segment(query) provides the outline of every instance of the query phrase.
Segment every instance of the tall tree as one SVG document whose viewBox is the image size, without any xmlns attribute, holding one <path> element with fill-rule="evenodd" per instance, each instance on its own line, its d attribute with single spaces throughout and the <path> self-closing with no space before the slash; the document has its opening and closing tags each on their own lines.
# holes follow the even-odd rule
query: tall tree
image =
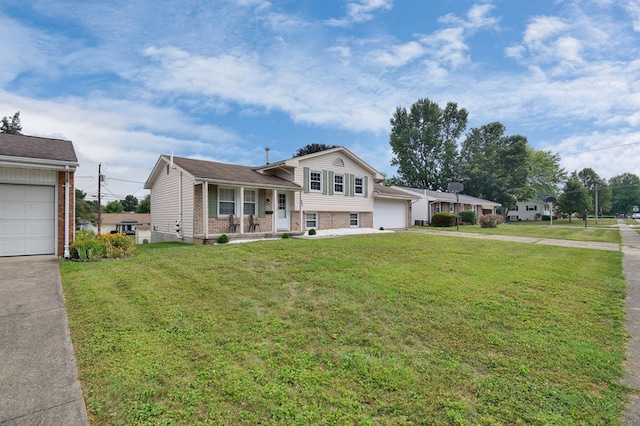
<svg viewBox="0 0 640 426">
<path fill-rule="evenodd" d="M 391 165 L 398 166 L 398 179 L 407 186 L 436 190 L 445 190 L 450 182 L 457 180 L 457 164 L 458 152 L 457 143 L 466 128 L 468 117 L 467 109 L 457 107 L 457 103 L 449 102 L 443 110 L 438 104 L 425 98 L 415 102 L 408 111 L 404 108 L 398 107 L 390 121 L 392 127 L 390 135 L 390 142 L 393 153 Z"/>
<path fill-rule="evenodd" d="M 150 201 L 150 196 L 148 193 L 139 203 L 136 210 L 136 213 L 150 213 L 150 206 L 151 208 Z"/>
<path fill-rule="evenodd" d="M 526 138 L 520 135 L 510 136 L 504 136 L 505 128 L 499 121 L 477 128 L 473 128 L 467 136 L 461 149 L 460 160 L 461 180 L 464 185 L 465 193 L 497 202 L 502 204 L 504 214 L 511 209 L 515 208 L 517 202 L 532 198 L 535 193 L 533 188 L 528 182 L 530 169 L 528 165 L 529 151 Z"/>
<path fill-rule="evenodd" d="M 0 133 L 12 134 L 17 135 L 21 134 L 22 128 L 20 120 L 20 113 L 18 110 L 11 118 L 6 116 L 0 120 Z"/>
<path fill-rule="evenodd" d="M 585 168 L 577 172 L 575 170 L 572 174 L 572 178 L 580 181 L 583 185 L 588 190 L 592 200 L 592 209 L 590 212 L 594 213 L 597 206 L 598 209 L 598 214 L 609 213 L 611 209 L 611 192 L 605 180 L 600 177 L 592 168 Z"/>
<path fill-rule="evenodd" d="M 107 204 L 107 205 L 100 210 L 104 213 L 121 213 L 124 211 L 122 203 L 119 201 L 112 201 L 108 203 Z"/>
<path fill-rule="evenodd" d="M 313 143 L 305 146 L 297 150 L 293 157 L 297 157 L 317 152 L 319 152 L 330 149 L 337 148 L 339 145 L 328 145 L 320 143 Z"/>
<path fill-rule="evenodd" d="M 562 194 L 558 197 L 557 204 L 558 210 L 569 215 L 569 222 L 571 222 L 571 216 L 576 212 L 581 214 L 589 211 L 592 209 L 590 196 L 587 189 L 578 179 L 570 178 L 565 184 Z"/>
<path fill-rule="evenodd" d="M 637 175 L 630 173 L 626 173 L 612 177 L 609 181 L 610 188 L 612 193 L 612 212 L 616 214 L 628 214 L 632 212 L 634 206 L 640 206 L 640 179 Z"/>
<path fill-rule="evenodd" d="M 560 183 L 566 179 L 566 171 L 560 167 L 560 156 L 550 151 L 541 151 L 528 147 L 528 154 L 529 158 L 527 163 L 529 168 L 528 184 L 534 191 L 536 199 L 543 200 L 548 196 L 554 196 L 558 194 L 560 190 Z"/>
<path fill-rule="evenodd" d="M 95 204 L 92 203 L 85 200 L 86 194 L 82 191 L 78 189 L 75 189 L 75 220 L 76 228 L 78 228 L 83 224 L 90 223 L 96 226 L 97 222 L 97 212 Z"/>
<path fill-rule="evenodd" d="M 137 208 L 138 204 L 138 200 L 135 196 L 131 195 L 127 195 L 124 200 L 120 200 L 121 205 L 122 204 L 124 213 L 125 212 L 135 212 Z"/>
</svg>

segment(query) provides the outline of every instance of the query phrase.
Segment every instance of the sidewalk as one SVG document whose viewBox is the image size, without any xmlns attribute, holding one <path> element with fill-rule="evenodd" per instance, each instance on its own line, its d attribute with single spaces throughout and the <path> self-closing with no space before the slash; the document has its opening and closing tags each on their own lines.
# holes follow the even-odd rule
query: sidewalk
<svg viewBox="0 0 640 426">
<path fill-rule="evenodd" d="M 627 284 L 627 294 L 625 300 L 626 327 L 631 337 L 628 342 L 628 357 L 626 365 L 626 375 L 622 383 L 640 392 L 640 234 L 630 226 L 619 220 L 619 224 L 622 240 L 623 262 L 623 271 Z M 630 399 L 624 419 L 624 425 L 640 425 L 640 397 L 634 395 Z"/>
<path fill-rule="evenodd" d="M 89 424 L 79 382 L 68 325 L 57 258 L 53 256 L 37 256 L 33 257 L 0 258 L 0 426 L 47 425 L 83 426 Z"/>
</svg>

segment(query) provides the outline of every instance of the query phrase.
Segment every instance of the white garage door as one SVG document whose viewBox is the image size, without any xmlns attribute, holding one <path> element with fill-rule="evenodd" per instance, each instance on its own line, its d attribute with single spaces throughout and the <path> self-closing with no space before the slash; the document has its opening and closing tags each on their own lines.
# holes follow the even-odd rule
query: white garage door
<svg viewBox="0 0 640 426">
<path fill-rule="evenodd" d="M 405 228 L 408 226 L 407 221 L 407 201 L 400 201 L 376 199 L 374 206 L 374 228 L 384 227 L 385 229 L 398 228 Z"/>
<path fill-rule="evenodd" d="M 0 184 L 0 256 L 55 254 L 55 200 L 54 187 L 49 186 L 16 185 L 8 184 Z"/>
</svg>

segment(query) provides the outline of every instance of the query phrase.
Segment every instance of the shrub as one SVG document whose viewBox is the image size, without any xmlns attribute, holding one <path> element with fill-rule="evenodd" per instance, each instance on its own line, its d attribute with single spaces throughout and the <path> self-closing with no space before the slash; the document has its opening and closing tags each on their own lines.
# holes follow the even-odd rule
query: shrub
<svg viewBox="0 0 640 426">
<path fill-rule="evenodd" d="M 309 228 L 308 235 L 313 236 L 311 235 L 316 235 L 316 230 L 313 228 L 311 228 L 310 230 Z"/>
<path fill-rule="evenodd" d="M 551 216 L 549 215 L 542 215 L 542 221 L 549 221 L 551 220 Z"/>
<path fill-rule="evenodd" d="M 287 233 L 283 233 L 285 234 L 282 234 L 282 239 L 289 239 L 290 237 L 291 236 Z"/>
<path fill-rule="evenodd" d="M 464 210 L 466 211 L 461 211 L 459 214 L 460 218 L 460 221 L 464 223 L 475 224 L 476 222 L 476 214 L 474 211 L 468 210 Z"/>
<path fill-rule="evenodd" d="M 106 250 L 104 257 L 109 258 L 120 258 L 131 257 L 135 252 L 135 243 L 133 238 L 121 233 L 117 233 L 113 234 L 103 234 L 96 237 L 97 240 L 105 244 Z"/>
<path fill-rule="evenodd" d="M 217 242 L 219 244 L 224 244 L 229 242 L 229 237 L 225 234 L 223 234 L 218 237 Z"/>
<path fill-rule="evenodd" d="M 499 223 L 500 225 L 503 221 L 502 216 L 498 215 L 491 214 L 487 215 L 481 216 L 479 221 L 482 228 L 496 228 Z"/>
<path fill-rule="evenodd" d="M 442 212 L 434 215 L 431 221 L 431 225 L 437 227 L 448 227 L 455 226 L 456 222 L 456 215 L 452 213 Z"/>
<path fill-rule="evenodd" d="M 93 260 L 98 260 L 104 258 L 107 252 L 107 247 L 105 243 L 95 238 L 87 238 L 75 241 L 70 246 L 70 255 L 72 259 L 84 261 Z"/>
</svg>

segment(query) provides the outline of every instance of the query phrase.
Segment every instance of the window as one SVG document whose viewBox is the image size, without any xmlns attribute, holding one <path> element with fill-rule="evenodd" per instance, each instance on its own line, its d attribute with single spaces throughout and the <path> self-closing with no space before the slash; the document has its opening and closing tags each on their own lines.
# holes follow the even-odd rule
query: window
<svg viewBox="0 0 640 426">
<path fill-rule="evenodd" d="M 455 204 L 450 202 L 449 205 L 449 211 L 450 213 L 454 213 L 454 208 Z"/>
<path fill-rule="evenodd" d="M 322 191 L 322 173 L 318 171 L 311 171 L 309 177 L 309 182 L 310 186 L 309 187 L 311 191 L 320 192 Z"/>
<path fill-rule="evenodd" d="M 256 190 L 245 190 L 244 195 L 244 215 L 256 215 Z"/>
<path fill-rule="evenodd" d="M 318 223 L 317 217 L 318 219 L 317 213 L 313 212 L 307 212 L 306 215 L 306 228 L 308 229 L 313 228 L 317 228 L 317 221 Z"/>
<path fill-rule="evenodd" d="M 537 211 L 537 205 L 533 206 L 526 206 L 526 211 Z"/>
<path fill-rule="evenodd" d="M 470 205 L 470 210 L 476 213 L 477 213 L 477 205 Z"/>
<path fill-rule="evenodd" d="M 437 202 L 436 204 L 435 202 L 435 213 L 440 213 L 441 211 L 441 202 Z"/>
<path fill-rule="evenodd" d="M 235 189 L 229 188 L 219 188 L 219 195 L 218 199 L 219 205 L 218 207 L 219 215 L 223 216 L 226 215 L 231 215 L 235 214 Z"/>
<path fill-rule="evenodd" d="M 350 213 L 350 227 L 359 227 L 359 214 L 357 213 Z"/>
<path fill-rule="evenodd" d="M 364 179 L 361 177 L 355 177 L 354 186 L 354 191 L 356 195 L 364 195 Z"/>
<path fill-rule="evenodd" d="M 334 193 L 344 193 L 344 175 L 340 174 L 341 175 L 336 174 L 335 176 L 334 174 Z"/>
</svg>

